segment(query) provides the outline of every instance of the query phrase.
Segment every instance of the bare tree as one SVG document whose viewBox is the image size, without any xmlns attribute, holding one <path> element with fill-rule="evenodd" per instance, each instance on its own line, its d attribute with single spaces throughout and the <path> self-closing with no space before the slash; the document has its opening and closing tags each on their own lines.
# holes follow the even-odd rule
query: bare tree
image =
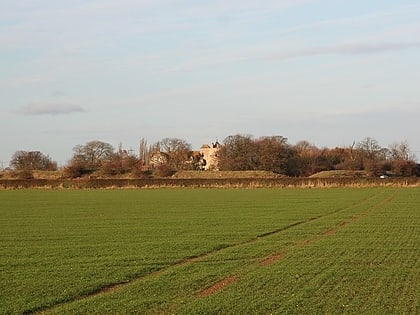
<svg viewBox="0 0 420 315">
<path fill-rule="evenodd" d="M 358 156 L 358 150 L 355 149 L 356 143 L 354 140 L 352 144 L 348 149 L 349 149 L 350 157 L 351 161 L 356 161 L 356 160 Z"/>
<path fill-rule="evenodd" d="M 139 143 L 139 160 L 145 165 L 149 165 L 150 162 L 151 148 L 152 147 L 148 146 L 147 141 L 145 138 L 142 138 Z"/>
<path fill-rule="evenodd" d="M 185 140 L 177 138 L 164 138 L 159 142 L 160 146 L 160 151 L 170 154 L 171 152 L 180 151 L 189 151 L 191 150 L 191 146 Z"/>
<path fill-rule="evenodd" d="M 390 155 L 391 159 L 396 160 L 406 160 L 404 161 L 414 160 L 415 158 L 413 154 L 411 152 L 409 145 L 407 141 L 403 141 L 399 143 L 396 142 L 390 145 L 389 148 Z"/>
<path fill-rule="evenodd" d="M 270 137 L 262 137 L 256 140 L 257 147 L 259 156 L 257 168 L 261 170 L 271 171 L 277 173 L 282 174 L 286 174 L 288 170 L 289 149 L 290 147 L 287 143 L 287 138 L 280 136 L 272 136 Z"/>
<path fill-rule="evenodd" d="M 258 159 L 259 159 L 257 146 L 252 136 L 250 135 L 242 135 L 238 134 L 236 135 L 232 135 L 225 138 L 221 147 L 218 154 L 219 156 L 219 166 L 220 170 L 244 171 L 249 170 L 256 170 L 258 165 Z"/>
<path fill-rule="evenodd" d="M 21 171 L 26 170 L 24 171 L 41 170 L 57 170 L 57 163 L 51 160 L 49 156 L 45 155 L 39 151 L 16 151 L 12 157 L 10 163 L 11 167 L 15 170 Z"/>
<path fill-rule="evenodd" d="M 73 160 L 83 163 L 88 168 L 96 169 L 100 167 L 102 162 L 110 159 L 114 153 L 114 148 L 108 143 L 103 142 L 101 141 L 96 140 L 88 142 L 84 145 L 78 145 L 73 148 L 74 153 Z"/>
<path fill-rule="evenodd" d="M 191 156 L 191 145 L 182 139 L 176 138 L 165 138 L 153 145 L 155 151 L 165 153 L 168 157 L 168 165 L 171 169 L 176 170 L 184 169 L 187 166 Z"/>
<path fill-rule="evenodd" d="M 357 148 L 364 159 L 372 160 L 376 160 L 380 157 L 382 152 L 382 148 L 379 144 L 378 141 L 370 137 L 366 137 L 361 141 L 357 144 L 356 148 Z"/>
</svg>

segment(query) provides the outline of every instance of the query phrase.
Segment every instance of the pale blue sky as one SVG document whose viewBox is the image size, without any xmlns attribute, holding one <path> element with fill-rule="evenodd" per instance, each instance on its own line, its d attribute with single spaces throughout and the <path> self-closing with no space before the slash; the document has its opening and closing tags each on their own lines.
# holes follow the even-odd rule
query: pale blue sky
<svg viewBox="0 0 420 315">
<path fill-rule="evenodd" d="M 151 143 L 165 137 L 185 138 L 195 148 L 232 134 L 279 135 L 286 136 L 291 144 L 305 139 L 320 147 L 345 146 L 369 136 L 377 139 L 382 146 L 407 139 L 413 152 L 420 150 L 420 71 L 420 2 L 416 0 L 264 0 L 217 0 L 207 1 L 177 0 L 34 0 L 22 1 L 0 0 L 0 113 L 1 125 L 0 162 L 8 162 L 16 150 L 39 150 L 63 164 L 71 158 L 73 146 L 92 140 L 99 140 L 138 150 L 138 140 L 143 137 Z"/>
</svg>

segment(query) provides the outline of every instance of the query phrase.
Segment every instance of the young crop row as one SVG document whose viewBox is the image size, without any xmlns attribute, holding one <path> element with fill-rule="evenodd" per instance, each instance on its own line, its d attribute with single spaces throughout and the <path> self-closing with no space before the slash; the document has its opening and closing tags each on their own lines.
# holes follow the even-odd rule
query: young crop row
<svg viewBox="0 0 420 315">
<path fill-rule="evenodd" d="M 348 189 L 279 190 L 275 189 L 218 190 L 184 189 L 167 190 L 71 191 L 0 191 L 2 251 L 0 261 L 2 268 L 0 313 L 16 313 L 41 311 L 45 313 L 174 313 L 181 314 L 204 313 L 280 313 L 416 314 L 420 309 L 419 271 L 420 214 L 417 208 L 419 197 L 419 188 L 362 188 Z"/>
</svg>

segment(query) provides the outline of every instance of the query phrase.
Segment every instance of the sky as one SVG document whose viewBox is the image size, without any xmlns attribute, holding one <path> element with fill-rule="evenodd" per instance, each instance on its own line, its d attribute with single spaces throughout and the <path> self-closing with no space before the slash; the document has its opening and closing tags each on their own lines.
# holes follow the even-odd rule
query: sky
<svg viewBox="0 0 420 315">
<path fill-rule="evenodd" d="M 71 158 L 74 146 L 93 140 L 99 140 L 137 152 L 140 138 L 145 138 L 150 144 L 167 137 L 185 139 L 196 150 L 203 144 L 219 141 L 230 135 L 245 134 L 256 137 L 278 135 L 288 138 L 291 145 L 303 139 L 319 147 L 348 146 L 367 137 L 375 138 L 383 148 L 395 142 L 408 141 L 411 150 L 420 156 L 420 11 L 420 2 L 416 0 L 200 0 L 28 0 L 22 1 L 0 0 L 0 168 L 5 166 L 17 150 L 39 150 L 64 166 Z"/>
</svg>

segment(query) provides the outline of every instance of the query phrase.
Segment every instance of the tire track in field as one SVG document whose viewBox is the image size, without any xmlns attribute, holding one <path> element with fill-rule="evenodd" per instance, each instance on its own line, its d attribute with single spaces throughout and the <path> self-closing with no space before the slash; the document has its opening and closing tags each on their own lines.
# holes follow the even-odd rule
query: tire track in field
<svg viewBox="0 0 420 315">
<path fill-rule="evenodd" d="M 294 227 L 321 219 L 326 217 L 364 204 L 376 198 L 380 194 L 376 194 L 360 200 L 350 205 L 339 208 L 328 213 L 293 223 L 287 226 L 257 235 L 257 238 L 238 244 L 229 247 L 239 246 L 252 243 L 261 238 L 267 237 L 290 229 Z M 282 250 L 261 258 L 258 261 L 258 266 L 242 268 L 245 269 L 255 269 L 267 266 L 269 266 L 282 259 L 290 252 L 290 248 L 296 248 L 296 245 L 308 245 L 318 240 L 318 239 L 307 239 L 303 241 L 299 241 L 297 244 L 293 245 L 289 248 L 285 248 Z M 219 280 L 212 285 L 201 289 L 195 296 L 197 298 L 201 298 L 206 297 L 221 291 L 231 284 L 238 281 L 238 274 L 240 270 L 237 270 L 237 274 L 233 274 L 223 279 Z M 371 207 L 364 211 L 363 214 L 368 213 L 379 207 L 392 201 L 395 196 L 393 194 L 382 202 Z M 328 229 L 320 233 L 324 237 L 334 234 L 336 231 L 336 226 L 328 228 Z M 349 224 L 351 222 L 343 221 L 336 225 L 343 227 Z"/>
<path fill-rule="evenodd" d="M 309 239 L 307 239 L 298 242 L 298 245 L 305 246 L 313 243 L 324 238 L 332 235 L 336 233 L 340 229 L 370 214 L 379 208 L 392 202 L 396 195 L 395 191 L 392 195 L 378 203 L 366 209 L 360 213 L 353 215 L 350 219 L 339 222 L 339 223 L 320 232 L 320 236 Z"/>
<path fill-rule="evenodd" d="M 90 298 L 115 292 L 129 286 L 130 285 L 147 278 L 159 275 L 173 268 L 194 263 L 212 255 L 221 252 L 226 249 L 238 247 L 256 242 L 262 238 L 287 230 L 307 222 L 309 221 L 307 220 L 296 222 L 275 230 L 266 233 L 260 234 L 253 238 L 240 242 L 197 255 L 189 256 L 167 266 L 162 267 L 153 271 L 133 278 L 122 282 L 113 283 L 74 297 L 70 299 L 66 299 L 49 306 L 42 306 L 24 311 L 22 314 L 26 315 L 39 314 L 44 314 L 44 312 L 48 312 L 65 305 Z M 225 282 L 224 280 L 220 280 L 217 282 Z M 214 290 L 215 292 L 222 289 Z M 217 285 L 217 283 L 212 286 L 212 287 Z M 312 218 L 308 220 L 315 220 Z M 232 282 L 226 281 L 230 284 Z M 209 288 L 211 292 L 214 291 Z M 201 295 L 205 297 L 205 294 Z"/>
<path fill-rule="evenodd" d="M 393 194 L 379 203 L 369 207 L 360 213 L 351 217 L 350 221 L 342 221 L 337 224 L 322 231 L 319 237 L 296 242 L 296 244 L 259 259 L 258 266 L 249 269 L 254 270 L 262 267 L 269 266 L 282 259 L 289 253 L 293 251 L 298 246 L 306 246 L 336 233 L 339 228 L 342 228 L 371 213 L 375 210 L 383 206 L 392 202 L 396 195 L 396 191 Z M 294 223 L 286 227 L 278 229 L 259 235 L 259 238 L 269 236 L 300 225 L 324 218 L 330 215 L 355 207 L 362 205 L 377 197 L 378 193 L 374 195 L 359 201 L 354 204 L 332 211 L 326 214 L 311 218 L 307 220 Z M 218 281 L 209 287 L 201 289 L 195 296 L 199 298 L 206 297 L 222 290 L 229 285 L 238 281 L 238 276 L 234 274 L 228 277 Z M 247 244 L 252 243 L 250 240 Z M 230 279 L 234 279 L 234 281 L 230 281 Z"/>
<path fill-rule="evenodd" d="M 35 308 L 26 310 L 21 313 L 25 315 L 40 314 L 44 314 L 44 312 L 49 312 L 64 305 L 94 297 L 115 292 L 124 288 L 138 281 L 161 274 L 173 268 L 194 263 L 212 255 L 220 252 L 224 250 L 250 244 L 259 240 L 262 238 L 287 230 L 307 222 L 309 221 L 307 220 L 296 222 L 275 230 L 266 233 L 260 234 L 253 238 L 237 243 L 230 245 L 197 255 L 187 257 L 167 266 L 162 267 L 156 270 L 133 278 L 122 282 L 113 283 L 74 297 L 70 299 L 66 299 L 49 306 L 42 306 Z M 308 220 L 315 220 L 312 218 Z"/>
<path fill-rule="evenodd" d="M 369 196 L 351 204 L 346 206 L 344 206 L 329 212 L 318 216 L 312 217 L 308 219 L 296 222 L 290 225 L 271 231 L 263 233 L 256 237 L 260 238 L 276 234 L 283 231 L 299 225 L 315 221 L 346 210 L 350 209 L 354 207 L 360 206 L 374 199 L 381 194 L 374 194 L 376 195 Z M 384 194 L 384 191 L 380 193 Z"/>
<path fill-rule="evenodd" d="M 267 256 L 260 258 L 257 266 L 249 267 L 243 269 L 254 270 L 264 267 L 269 266 L 282 259 L 289 253 L 296 249 L 299 246 L 306 246 L 323 239 L 336 233 L 338 229 L 343 228 L 346 226 L 371 213 L 377 209 L 392 202 L 396 195 L 396 191 L 392 195 L 378 203 L 369 207 L 360 213 L 351 217 L 350 220 L 342 221 L 335 225 L 326 229 L 319 234 L 317 238 L 307 239 L 297 242 L 296 244 Z M 231 284 L 238 281 L 238 275 L 232 275 L 230 276 L 218 281 L 211 286 L 203 289 L 196 294 L 196 297 L 201 298 L 214 294 L 222 290 Z M 379 196 L 376 194 L 352 205 L 341 208 L 320 216 L 296 223 L 290 225 L 287 229 L 306 223 L 321 219 L 329 215 L 361 205 Z M 284 228 L 261 234 L 260 237 L 264 237 L 278 233 L 285 230 Z"/>
<path fill-rule="evenodd" d="M 233 248 L 251 244 L 260 240 L 260 239 L 268 237 L 307 223 L 313 222 L 337 213 L 362 205 L 377 197 L 380 194 L 374 194 L 351 204 L 334 210 L 327 213 L 292 223 L 283 227 L 259 234 L 257 236 L 244 241 L 225 246 L 214 250 L 197 255 L 187 257 L 166 266 L 157 269 L 148 273 L 140 275 L 124 281 L 110 284 L 80 295 L 60 301 L 52 305 L 42 306 L 27 310 L 22 313 L 27 315 L 32 314 L 42 314 L 71 303 L 115 292 L 144 279 L 158 275 L 177 267 L 195 263 L 212 255 Z M 285 256 L 285 252 L 278 252 L 260 259 L 260 265 L 269 265 L 282 258 Z M 226 282 L 224 278 L 216 282 L 212 287 L 217 285 L 219 283 Z M 237 278 L 234 274 L 227 278 L 234 278 L 237 282 Z M 304 242 L 312 243 L 314 240 L 305 240 Z M 224 286 L 213 292 L 219 292 Z M 203 287 L 202 291 L 208 289 Z M 229 285 L 232 281 L 227 281 Z"/>
<path fill-rule="evenodd" d="M 237 276 L 233 275 L 225 278 L 224 279 L 217 282 L 211 286 L 202 290 L 195 295 L 198 297 L 206 297 L 214 294 L 224 289 L 224 288 L 237 281 Z"/>
</svg>

